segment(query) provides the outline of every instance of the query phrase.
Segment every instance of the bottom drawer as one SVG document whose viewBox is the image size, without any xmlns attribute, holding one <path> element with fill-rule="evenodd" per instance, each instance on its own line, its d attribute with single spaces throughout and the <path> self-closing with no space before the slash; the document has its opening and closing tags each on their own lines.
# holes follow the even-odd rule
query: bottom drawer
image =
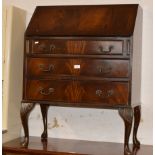
<svg viewBox="0 0 155 155">
<path fill-rule="evenodd" d="M 26 100 L 45 101 L 58 102 L 63 102 L 64 105 L 82 105 L 80 106 L 89 105 L 98 105 L 100 106 L 105 105 L 109 106 L 118 105 L 126 105 L 128 104 L 129 92 L 129 86 L 128 82 L 115 82 L 95 81 L 79 81 L 59 80 L 28 80 L 26 84 L 26 88 L 25 97 Z"/>
</svg>

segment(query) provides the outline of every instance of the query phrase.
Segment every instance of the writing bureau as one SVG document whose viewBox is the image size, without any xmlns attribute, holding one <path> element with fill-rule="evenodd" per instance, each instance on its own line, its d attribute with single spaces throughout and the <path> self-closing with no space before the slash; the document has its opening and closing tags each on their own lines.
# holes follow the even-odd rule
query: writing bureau
<svg viewBox="0 0 155 155">
<path fill-rule="evenodd" d="M 21 118 L 25 135 L 23 146 L 28 146 L 29 139 L 28 120 L 29 113 L 38 102 L 40 105 L 43 118 L 44 130 L 41 136 L 42 141 L 47 139 L 47 110 L 50 105 L 57 106 L 80 107 L 98 108 L 109 109 L 114 109 L 118 110 L 120 115 L 124 121 L 125 127 L 124 150 L 126 154 L 131 154 L 128 144 L 133 121 L 134 119 L 133 138 L 133 145 L 139 148 L 140 144 L 137 138 L 137 132 L 140 120 L 141 111 L 140 104 L 140 88 L 141 32 L 141 8 L 136 4 L 131 4 L 127 5 L 113 5 L 79 6 L 37 6 L 25 33 L 24 67 L 23 90 L 23 97 L 21 109 Z"/>
</svg>

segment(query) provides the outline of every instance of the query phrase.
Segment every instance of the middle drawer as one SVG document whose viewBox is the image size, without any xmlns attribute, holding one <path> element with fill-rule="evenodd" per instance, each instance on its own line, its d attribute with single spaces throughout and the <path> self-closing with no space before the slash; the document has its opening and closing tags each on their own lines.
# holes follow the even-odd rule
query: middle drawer
<svg viewBox="0 0 155 155">
<path fill-rule="evenodd" d="M 114 60 L 108 59 L 104 60 L 102 59 L 84 58 L 78 59 L 80 58 L 27 58 L 27 77 L 38 78 L 49 78 L 55 76 L 87 76 L 96 77 L 115 78 L 127 78 L 129 75 L 129 61 L 127 60 Z"/>
</svg>

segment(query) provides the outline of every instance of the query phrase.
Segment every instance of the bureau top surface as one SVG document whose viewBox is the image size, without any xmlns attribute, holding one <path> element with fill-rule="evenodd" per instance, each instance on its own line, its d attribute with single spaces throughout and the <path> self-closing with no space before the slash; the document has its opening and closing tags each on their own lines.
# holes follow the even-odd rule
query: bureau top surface
<svg viewBox="0 0 155 155">
<path fill-rule="evenodd" d="M 27 29 L 26 32 L 26 36 L 104 36 L 110 36 L 110 37 L 114 36 L 127 37 L 132 35 L 134 30 L 135 22 L 137 13 L 138 5 L 136 4 L 122 4 L 120 5 L 95 5 L 73 6 L 40 6 L 36 7 L 35 11 L 31 19 Z"/>
</svg>

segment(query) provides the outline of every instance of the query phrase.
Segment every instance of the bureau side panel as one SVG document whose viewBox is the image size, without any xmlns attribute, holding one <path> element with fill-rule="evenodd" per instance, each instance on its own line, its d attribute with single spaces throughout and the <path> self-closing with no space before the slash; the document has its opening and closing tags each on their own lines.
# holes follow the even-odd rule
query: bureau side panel
<svg viewBox="0 0 155 155">
<path fill-rule="evenodd" d="M 138 10 L 137 15 L 136 21 L 135 28 L 133 36 L 133 45 L 132 62 L 132 84 L 131 88 L 132 88 L 131 98 L 131 102 L 133 107 L 139 105 L 140 105 L 141 95 L 141 66 L 142 50 L 142 8 L 139 6 Z"/>
</svg>

